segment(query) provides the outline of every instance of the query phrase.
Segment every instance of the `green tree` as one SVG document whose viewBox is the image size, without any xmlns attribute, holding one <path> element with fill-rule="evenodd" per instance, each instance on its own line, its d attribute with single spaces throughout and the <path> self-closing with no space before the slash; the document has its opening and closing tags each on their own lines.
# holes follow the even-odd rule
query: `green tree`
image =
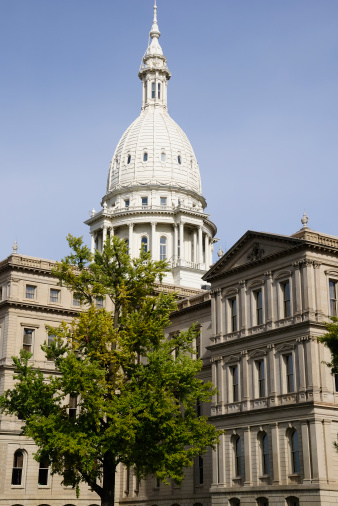
<svg viewBox="0 0 338 506">
<path fill-rule="evenodd" d="M 327 322 L 325 325 L 327 333 L 323 335 L 319 340 L 324 343 L 329 349 L 331 353 L 331 362 L 326 364 L 331 368 L 332 374 L 338 374 L 338 317 L 331 317 L 331 322 Z"/>
<path fill-rule="evenodd" d="M 52 473 L 63 475 L 63 483 L 71 485 L 79 491 L 79 484 L 84 481 L 100 496 L 102 506 L 113 506 L 116 468 L 120 464 L 132 468 L 140 480 L 151 474 L 165 482 L 171 479 L 178 483 L 182 481 L 185 468 L 193 465 L 195 457 L 204 453 L 208 447 L 214 447 L 218 440 L 218 433 L 205 417 L 196 416 L 197 401 L 209 401 L 213 386 L 196 378 L 203 363 L 194 357 L 193 344 L 197 331 L 193 327 L 169 340 L 165 338 L 164 329 L 170 325 L 170 314 L 176 309 L 175 294 L 154 294 L 154 284 L 161 279 L 168 268 L 166 263 L 152 261 L 150 254 L 142 250 L 138 259 L 130 259 L 126 243 L 115 237 L 106 243 L 102 253 L 96 252 L 94 258 L 81 239 L 69 236 L 68 241 L 73 252 L 58 264 L 53 274 L 82 302 L 82 310 L 71 324 L 64 323 L 58 328 L 48 328 L 49 334 L 56 336 L 50 346 L 42 346 L 47 356 L 55 361 L 56 374 L 48 377 L 28 363 L 31 354 L 24 351 L 14 360 L 16 385 L 0 397 L 0 410 L 25 420 L 21 432 L 34 440 L 38 448 L 35 458 L 39 461 L 48 457 Z M 94 301 L 99 298 L 111 299 L 113 311 L 95 307 Z"/>
</svg>

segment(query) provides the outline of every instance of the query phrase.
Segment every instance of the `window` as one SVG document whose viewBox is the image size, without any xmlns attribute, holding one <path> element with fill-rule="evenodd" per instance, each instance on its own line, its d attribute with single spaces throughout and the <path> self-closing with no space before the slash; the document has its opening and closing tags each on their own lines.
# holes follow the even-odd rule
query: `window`
<svg viewBox="0 0 338 506">
<path fill-rule="evenodd" d="M 262 290 L 259 290 L 255 292 L 254 293 L 256 308 L 256 325 L 261 325 L 263 322 L 263 317 L 262 298 Z"/>
<path fill-rule="evenodd" d="M 129 239 L 125 239 L 125 241 L 124 241 L 127 247 L 127 254 L 129 254 Z"/>
<path fill-rule="evenodd" d="M 101 297 L 96 297 L 95 302 L 95 304 L 96 308 L 100 309 L 103 308 L 103 298 Z"/>
<path fill-rule="evenodd" d="M 293 358 L 291 354 L 285 356 L 286 369 L 287 381 L 287 392 L 289 393 L 294 392 L 294 373 L 293 362 Z"/>
<path fill-rule="evenodd" d="M 330 305 L 330 316 L 337 316 L 337 282 L 330 279 L 329 283 L 329 287 Z"/>
<path fill-rule="evenodd" d="M 54 289 L 50 289 L 50 302 L 53 303 L 59 303 L 60 301 L 60 290 Z"/>
<path fill-rule="evenodd" d="M 235 462 L 235 477 L 241 477 L 242 475 L 242 457 L 241 442 L 241 438 L 237 437 L 234 442 Z"/>
<path fill-rule="evenodd" d="M 13 463 L 12 476 L 12 485 L 16 485 L 17 486 L 22 484 L 23 467 L 24 459 L 24 455 L 22 451 L 19 450 L 14 453 Z"/>
<path fill-rule="evenodd" d="M 161 97 L 161 85 L 162 84 L 158 83 L 158 99 L 162 98 Z"/>
<path fill-rule="evenodd" d="M 77 414 L 77 410 L 78 404 L 77 399 L 77 395 L 70 394 L 69 401 L 69 418 L 71 419 L 75 419 Z"/>
<path fill-rule="evenodd" d="M 141 238 L 141 250 L 145 251 L 143 252 L 148 252 L 148 238 L 144 236 L 144 237 Z"/>
<path fill-rule="evenodd" d="M 238 330 L 237 321 L 237 299 L 235 298 L 229 300 L 230 309 L 231 327 L 231 332 L 235 332 Z"/>
<path fill-rule="evenodd" d="M 49 458 L 45 458 L 40 461 L 39 466 L 38 485 L 43 486 L 49 485 L 48 484 L 49 464 Z"/>
<path fill-rule="evenodd" d="M 26 285 L 26 298 L 29 299 L 35 299 L 36 297 L 36 286 L 28 285 Z"/>
<path fill-rule="evenodd" d="M 124 203 L 125 201 L 125 206 L 127 209 L 130 205 L 130 199 L 125 199 Z"/>
<path fill-rule="evenodd" d="M 338 374 L 336 374 L 334 375 L 335 385 L 335 392 L 338 392 Z"/>
<path fill-rule="evenodd" d="M 180 239 L 178 239 L 178 257 L 179 259 L 181 255 L 180 250 Z"/>
<path fill-rule="evenodd" d="M 127 158 L 127 164 L 130 164 L 131 162 L 131 155 L 129 154 Z"/>
<path fill-rule="evenodd" d="M 148 206 L 148 197 L 142 197 L 141 202 L 142 200 L 142 206 L 144 207 Z"/>
<path fill-rule="evenodd" d="M 161 206 L 165 207 L 166 205 L 167 207 L 167 197 L 160 197 L 160 202 Z"/>
<path fill-rule="evenodd" d="M 236 402 L 239 400 L 238 381 L 238 366 L 234 366 L 230 368 L 230 370 L 232 381 L 232 402 Z"/>
<path fill-rule="evenodd" d="M 34 331 L 33 329 L 25 328 L 24 327 L 23 340 L 23 350 L 24 350 L 30 353 L 32 352 L 33 337 Z"/>
<path fill-rule="evenodd" d="M 291 316 L 291 312 L 290 295 L 290 282 L 286 282 L 282 284 L 283 302 L 283 317 L 286 318 L 290 316 Z"/>
<path fill-rule="evenodd" d="M 263 475 L 269 475 L 270 473 L 270 468 L 269 447 L 269 442 L 267 434 L 266 433 L 263 437 L 261 442 L 262 446 L 262 471 Z"/>
<path fill-rule="evenodd" d="M 160 240 L 160 260 L 166 260 L 167 256 L 167 241 L 166 237 L 161 237 Z"/>
<path fill-rule="evenodd" d="M 144 152 L 143 157 L 143 161 L 146 162 L 148 161 L 148 153 L 146 152 Z"/>
<path fill-rule="evenodd" d="M 258 377 L 258 393 L 259 397 L 264 397 L 266 396 L 265 387 L 265 365 L 264 360 L 260 360 L 255 364 L 257 365 Z"/>
<path fill-rule="evenodd" d="M 182 161 L 182 159 L 180 155 L 178 155 L 178 164 L 181 165 Z"/>
<path fill-rule="evenodd" d="M 163 151 L 161 154 L 161 161 L 162 163 L 166 162 L 166 155 Z"/>
<path fill-rule="evenodd" d="M 257 505 L 260 506 L 269 506 L 269 503 L 267 498 L 263 497 L 256 499 L 257 503 Z"/>
<path fill-rule="evenodd" d="M 236 498 L 231 498 L 229 502 L 230 502 L 230 506 L 240 506 L 240 500 Z"/>
<path fill-rule="evenodd" d="M 155 82 L 152 82 L 152 96 L 151 94 L 152 99 L 155 99 Z"/>
<path fill-rule="evenodd" d="M 73 296 L 73 303 L 72 301 L 73 306 L 80 307 L 80 299 L 78 298 L 74 295 Z"/>
<path fill-rule="evenodd" d="M 203 485 L 203 458 L 200 456 L 198 456 L 198 470 L 197 468 L 198 473 L 197 478 L 197 482 L 199 485 Z"/>
<path fill-rule="evenodd" d="M 295 497 L 289 497 L 285 500 L 287 501 L 287 506 L 299 506 L 300 502 L 299 504 L 299 499 Z"/>
<path fill-rule="evenodd" d="M 0 302 L 3 298 L 3 289 L 4 288 L 0 287 Z"/>
<path fill-rule="evenodd" d="M 291 470 L 292 474 L 299 473 L 300 471 L 299 445 L 298 434 L 298 433 L 295 429 L 291 436 L 290 447 L 291 445 Z"/>
</svg>

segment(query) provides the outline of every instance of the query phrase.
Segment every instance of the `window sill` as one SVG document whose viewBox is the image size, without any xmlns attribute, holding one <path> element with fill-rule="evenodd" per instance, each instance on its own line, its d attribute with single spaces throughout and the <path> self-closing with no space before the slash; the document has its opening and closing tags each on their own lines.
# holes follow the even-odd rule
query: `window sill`
<svg viewBox="0 0 338 506">
<path fill-rule="evenodd" d="M 11 485 L 11 489 L 25 489 L 24 485 Z"/>
<path fill-rule="evenodd" d="M 236 477 L 231 480 L 236 483 L 241 483 L 242 481 L 242 477 L 240 476 L 238 477 Z"/>
<path fill-rule="evenodd" d="M 38 489 L 49 489 L 52 487 L 49 485 L 42 485 L 38 484 Z"/>
</svg>

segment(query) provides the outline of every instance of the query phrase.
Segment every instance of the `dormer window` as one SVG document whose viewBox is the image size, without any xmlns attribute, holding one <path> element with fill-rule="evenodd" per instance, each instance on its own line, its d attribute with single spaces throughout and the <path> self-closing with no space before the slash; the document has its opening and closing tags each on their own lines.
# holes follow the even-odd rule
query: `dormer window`
<svg viewBox="0 0 338 506">
<path fill-rule="evenodd" d="M 161 97 L 161 85 L 162 84 L 158 83 L 158 99 L 162 98 Z"/>
<path fill-rule="evenodd" d="M 162 152 L 161 155 L 161 162 L 164 163 L 166 162 L 166 156 L 165 152 Z"/>
<path fill-rule="evenodd" d="M 148 153 L 146 152 L 144 152 L 143 157 L 143 162 L 147 162 L 148 160 Z"/>
<path fill-rule="evenodd" d="M 182 161 L 181 155 L 178 155 L 178 164 L 181 165 Z"/>
<path fill-rule="evenodd" d="M 152 82 L 152 99 L 155 99 L 155 82 Z"/>
</svg>

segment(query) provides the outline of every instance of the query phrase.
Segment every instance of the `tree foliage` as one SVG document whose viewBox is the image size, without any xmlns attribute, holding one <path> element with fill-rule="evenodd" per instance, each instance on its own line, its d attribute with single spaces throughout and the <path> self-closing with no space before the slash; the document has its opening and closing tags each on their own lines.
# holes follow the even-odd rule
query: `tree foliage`
<svg viewBox="0 0 338 506">
<path fill-rule="evenodd" d="M 324 343 L 329 349 L 331 353 L 331 362 L 326 364 L 331 368 L 332 374 L 338 373 L 338 317 L 331 317 L 331 322 L 326 323 L 325 325 L 327 333 L 323 335 L 319 340 Z"/>
<path fill-rule="evenodd" d="M 168 267 L 164 261 L 152 262 L 150 253 L 141 250 L 139 258 L 130 259 L 126 243 L 115 237 L 106 242 L 102 253 L 96 251 L 94 258 L 81 239 L 68 236 L 68 242 L 73 252 L 58 264 L 53 274 L 81 301 L 82 307 L 78 317 L 69 324 L 64 322 L 59 328 L 48 328 L 49 334 L 56 336 L 50 346 L 43 345 L 47 358 L 54 360 L 56 373 L 48 377 L 28 362 L 32 355 L 22 350 L 19 358 L 14 358 L 16 386 L 0 397 L 0 409 L 25 420 L 21 432 L 34 440 L 38 447 L 36 459 L 49 458 L 52 473 L 64 476 L 63 482 L 78 489 L 80 482 L 86 482 L 100 496 L 102 505 L 113 506 L 116 468 L 120 463 L 132 468 L 140 480 L 151 474 L 164 481 L 171 479 L 178 483 L 182 481 L 185 467 L 192 466 L 196 456 L 204 453 L 208 446 L 214 447 L 218 439 L 218 432 L 206 419 L 196 415 L 196 402 L 210 400 L 212 385 L 197 378 L 203 362 L 195 358 L 193 344 L 198 331 L 193 327 L 169 340 L 165 338 L 164 329 L 170 325 L 170 314 L 176 309 L 175 294 L 154 294 L 154 283 L 161 280 Z M 104 298 L 111 301 L 112 311 L 94 306 L 96 298 Z M 70 398 L 77 398 L 78 406 L 76 417 L 69 416 Z"/>
</svg>

